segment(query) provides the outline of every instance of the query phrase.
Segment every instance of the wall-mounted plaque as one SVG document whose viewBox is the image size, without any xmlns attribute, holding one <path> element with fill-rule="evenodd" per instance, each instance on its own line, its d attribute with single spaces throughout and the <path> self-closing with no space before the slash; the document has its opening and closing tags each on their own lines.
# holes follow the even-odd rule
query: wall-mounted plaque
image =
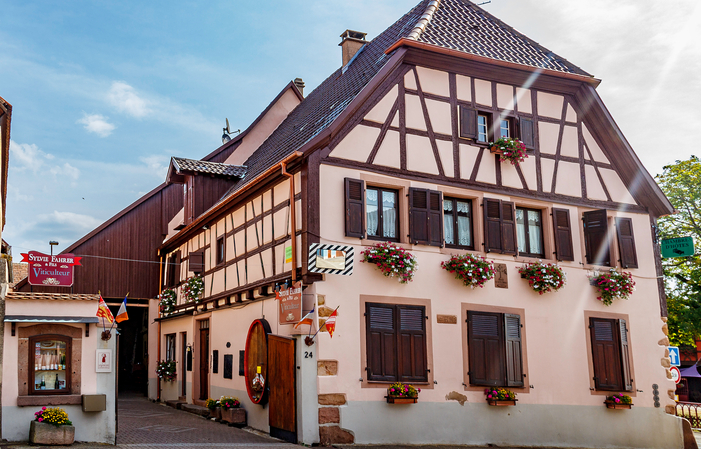
<svg viewBox="0 0 701 449">
<path fill-rule="evenodd" d="M 97 349 L 96 352 L 96 373 L 112 373 L 112 349 Z"/>
<path fill-rule="evenodd" d="M 301 282 L 294 283 L 290 288 L 278 291 L 275 296 L 279 301 L 280 312 L 279 313 L 279 324 L 296 324 L 302 319 L 302 283 Z"/>
<path fill-rule="evenodd" d="M 223 377 L 226 379 L 232 379 L 233 377 L 233 354 L 224 354 Z"/>
<path fill-rule="evenodd" d="M 216 374 L 218 373 L 219 361 L 219 351 L 217 350 L 213 350 L 212 353 L 212 373 Z"/>
<path fill-rule="evenodd" d="M 497 263 L 494 264 L 496 273 L 495 276 L 495 286 L 498 288 L 508 288 L 508 284 L 507 265 L 505 264 Z"/>
</svg>

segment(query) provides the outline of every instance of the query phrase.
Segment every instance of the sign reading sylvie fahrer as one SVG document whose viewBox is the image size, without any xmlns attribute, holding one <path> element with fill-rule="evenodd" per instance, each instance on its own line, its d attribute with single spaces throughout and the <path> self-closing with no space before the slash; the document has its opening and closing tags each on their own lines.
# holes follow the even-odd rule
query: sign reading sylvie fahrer
<svg viewBox="0 0 701 449">
<path fill-rule="evenodd" d="M 284 290 L 281 290 L 276 293 L 276 297 L 280 302 L 279 324 L 296 324 L 302 319 L 302 285 L 301 281 L 292 284 L 292 287 Z"/>
<path fill-rule="evenodd" d="M 35 251 L 31 251 L 27 253 L 20 253 L 23 257 L 22 262 L 27 262 L 29 265 L 29 272 L 28 281 L 30 285 L 56 286 L 69 287 L 73 285 L 74 273 L 73 267 L 80 264 L 81 257 L 77 257 L 72 254 L 48 255 Z"/>
</svg>

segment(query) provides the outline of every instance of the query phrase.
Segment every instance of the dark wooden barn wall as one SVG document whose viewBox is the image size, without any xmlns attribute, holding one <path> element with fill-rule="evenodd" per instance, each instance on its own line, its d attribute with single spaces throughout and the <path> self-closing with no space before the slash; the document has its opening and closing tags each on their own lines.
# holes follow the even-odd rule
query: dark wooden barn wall
<svg viewBox="0 0 701 449">
<path fill-rule="evenodd" d="M 199 175 L 194 177 L 195 184 L 194 185 L 194 213 L 197 218 L 219 201 L 224 194 L 232 187 L 237 180 L 229 180 L 211 177 L 206 175 Z"/>
</svg>

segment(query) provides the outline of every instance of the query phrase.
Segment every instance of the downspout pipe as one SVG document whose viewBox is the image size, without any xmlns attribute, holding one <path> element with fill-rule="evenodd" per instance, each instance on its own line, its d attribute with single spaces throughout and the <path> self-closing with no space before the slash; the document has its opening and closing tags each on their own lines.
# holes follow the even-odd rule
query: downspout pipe
<svg viewBox="0 0 701 449">
<path fill-rule="evenodd" d="M 290 182 L 290 219 L 291 241 L 292 263 L 292 267 L 291 278 L 294 283 L 296 280 L 297 259 L 296 248 L 296 216 L 295 193 L 294 175 L 287 172 L 287 161 L 280 162 L 281 174 L 289 178 Z"/>
<path fill-rule="evenodd" d="M 158 320 L 158 326 L 157 349 L 157 359 L 156 363 L 160 363 L 161 357 L 161 322 L 162 321 Z M 160 258 L 159 271 L 159 303 L 162 292 L 163 278 L 163 257 L 161 254 Z M 158 376 L 157 401 L 160 402 L 161 398 L 161 380 Z M 160 312 L 160 303 L 159 305 L 159 314 Z"/>
</svg>

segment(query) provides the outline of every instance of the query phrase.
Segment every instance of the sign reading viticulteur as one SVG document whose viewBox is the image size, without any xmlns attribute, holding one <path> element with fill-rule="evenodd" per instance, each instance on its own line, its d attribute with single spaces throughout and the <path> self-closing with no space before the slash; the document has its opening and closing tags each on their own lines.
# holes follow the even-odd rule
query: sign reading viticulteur
<svg viewBox="0 0 701 449">
<path fill-rule="evenodd" d="M 27 262 L 29 265 L 29 272 L 28 281 L 30 285 L 69 287 L 73 285 L 74 273 L 73 267 L 80 264 L 81 257 L 77 257 L 71 254 L 48 255 L 35 251 L 31 251 L 27 253 L 20 253 L 23 257 L 22 262 Z"/>
</svg>

